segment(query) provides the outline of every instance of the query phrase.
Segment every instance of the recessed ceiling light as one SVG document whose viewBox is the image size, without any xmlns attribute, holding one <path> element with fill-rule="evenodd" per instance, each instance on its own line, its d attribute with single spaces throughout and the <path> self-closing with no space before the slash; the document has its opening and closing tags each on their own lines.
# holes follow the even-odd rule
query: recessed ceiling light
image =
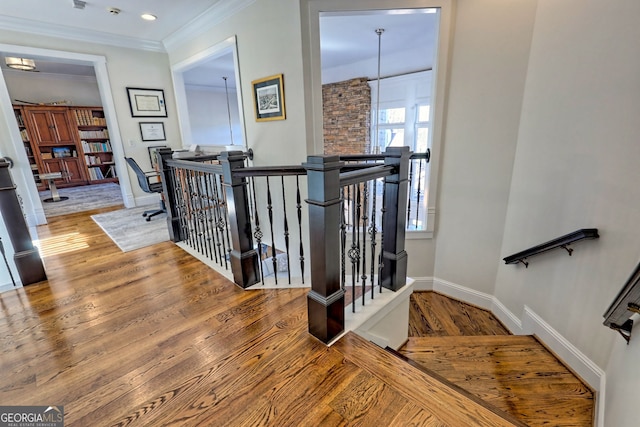
<svg viewBox="0 0 640 427">
<path fill-rule="evenodd" d="M 158 18 L 154 15 L 149 13 L 145 13 L 141 15 L 141 18 L 145 20 L 152 21 L 156 20 Z"/>
</svg>

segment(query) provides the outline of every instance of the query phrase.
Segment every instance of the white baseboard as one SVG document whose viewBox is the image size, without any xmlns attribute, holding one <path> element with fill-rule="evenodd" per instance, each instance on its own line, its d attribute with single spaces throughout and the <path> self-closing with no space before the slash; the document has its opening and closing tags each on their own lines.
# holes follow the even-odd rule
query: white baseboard
<svg viewBox="0 0 640 427">
<path fill-rule="evenodd" d="M 415 290 L 431 290 L 490 311 L 515 335 L 534 335 L 561 359 L 569 367 L 597 393 L 597 404 L 595 422 L 595 426 L 604 426 L 604 397 L 606 376 L 604 371 L 564 337 L 554 329 L 529 307 L 525 305 L 522 318 L 520 318 L 514 314 L 494 296 L 434 277 L 415 278 Z"/>
<path fill-rule="evenodd" d="M 523 315 L 523 329 L 527 335 L 534 335 L 550 349 L 584 381 L 592 388 L 596 391 L 596 412 L 595 421 L 597 426 L 604 426 L 604 412 L 606 381 L 606 377 L 605 372 L 585 355 L 576 347 L 554 329 L 529 307 L 525 305 Z"/>
</svg>

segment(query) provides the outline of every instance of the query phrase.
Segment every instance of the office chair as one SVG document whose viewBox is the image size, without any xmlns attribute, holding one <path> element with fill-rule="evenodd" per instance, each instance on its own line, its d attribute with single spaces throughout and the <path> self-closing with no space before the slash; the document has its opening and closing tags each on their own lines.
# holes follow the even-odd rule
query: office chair
<svg viewBox="0 0 640 427">
<path fill-rule="evenodd" d="M 158 172 L 152 171 L 144 172 L 133 158 L 124 157 L 128 164 L 136 174 L 139 185 L 144 192 L 149 193 L 159 193 L 162 195 L 163 188 L 161 182 L 151 182 L 151 179 L 155 178 L 159 178 L 160 174 Z M 142 216 L 146 217 L 146 221 L 150 221 L 152 217 L 166 212 L 166 206 L 163 197 L 161 197 L 160 209 L 149 210 L 145 211 Z"/>
</svg>

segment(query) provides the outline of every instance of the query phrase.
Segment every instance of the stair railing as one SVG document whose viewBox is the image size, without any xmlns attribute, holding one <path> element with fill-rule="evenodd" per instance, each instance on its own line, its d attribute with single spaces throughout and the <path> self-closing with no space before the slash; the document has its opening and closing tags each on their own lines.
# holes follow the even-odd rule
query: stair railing
<svg viewBox="0 0 640 427">
<path fill-rule="evenodd" d="M 360 282 L 363 296 L 369 282 L 372 292 L 375 273 L 379 287 L 395 291 L 405 286 L 407 259 L 404 244 L 407 220 L 410 163 L 411 153 L 408 147 L 391 148 L 373 163 L 346 165 L 336 156 L 310 156 L 304 166 L 246 167 L 244 154 L 238 151 L 222 153 L 214 159 L 220 164 L 205 164 L 194 159 L 171 159 L 171 150 L 159 150 L 159 162 L 163 176 L 164 195 L 167 206 L 170 237 L 174 242 L 183 241 L 193 249 L 215 259 L 217 253 L 221 263 L 230 265 L 235 283 L 244 288 L 263 281 L 266 271 L 277 279 L 281 263 L 286 266 L 290 284 L 294 258 L 298 256 L 300 277 L 304 280 L 306 256 L 303 251 L 303 236 L 308 230 L 311 289 L 309 296 L 309 331 L 326 344 L 343 331 L 346 282 L 345 253 L 350 258 L 352 268 L 351 281 L 355 301 L 355 284 Z M 308 225 L 304 225 L 300 183 L 303 178 L 307 180 Z M 350 227 L 346 226 L 344 214 L 348 211 L 353 213 Z M 352 234 L 349 248 L 344 247 L 348 230 Z M 295 189 L 295 195 L 286 197 L 286 189 Z M 380 224 L 374 219 L 380 208 Z M 285 184 L 285 179 L 295 180 L 295 184 Z M 287 215 L 288 209 L 294 211 L 295 215 Z M 378 188 L 378 179 L 385 180 Z M 294 256 L 294 248 L 300 248 Z"/>
<path fill-rule="evenodd" d="M 595 239 L 599 238 L 598 231 L 596 228 L 590 228 L 588 229 L 581 229 L 540 244 L 506 257 L 504 258 L 505 264 L 513 264 L 522 263 L 527 268 L 529 264 L 527 260 L 529 257 L 543 253 L 556 248 L 564 248 L 571 257 L 573 249 L 569 247 L 570 244 L 585 239 Z"/>
</svg>

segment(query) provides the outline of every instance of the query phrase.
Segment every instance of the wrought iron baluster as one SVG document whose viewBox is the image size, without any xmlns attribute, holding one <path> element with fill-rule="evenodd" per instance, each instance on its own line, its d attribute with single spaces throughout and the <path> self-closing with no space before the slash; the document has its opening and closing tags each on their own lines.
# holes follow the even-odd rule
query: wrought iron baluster
<svg viewBox="0 0 640 427">
<path fill-rule="evenodd" d="M 221 216 L 222 214 L 221 209 L 223 194 L 217 182 L 214 188 L 214 196 L 217 202 L 214 211 L 214 222 L 212 226 L 215 232 L 215 239 L 217 251 L 217 255 L 220 260 L 219 262 L 221 266 L 224 264 L 225 268 L 227 268 L 227 263 L 225 255 L 222 248 L 223 242 L 223 237 L 220 233 L 218 225 L 221 220 Z"/>
<path fill-rule="evenodd" d="M 215 179 L 214 174 L 207 172 L 205 182 L 206 193 L 207 195 L 206 200 L 207 204 L 206 215 L 204 219 L 204 223 L 207 242 L 209 253 L 209 259 L 213 260 L 214 256 L 214 252 L 212 244 L 211 218 L 215 204 L 213 193 L 212 181 Z"/>
<path fill-rule="evenodd" d="M 194 195 L 193 184 L 193 171 L 186 170 L 187 197 L 188 209 L 189 231 L 191 238 L 191 245 L 193 249 L 199 251 L 198 243 L 197 238 L 197 228 L 195 217 Z"/>
<path fill-rule="evenodd" d="M 378 180 L 374 178 L 373 183 L 373 193 L 372 210 L 371 208 L 372 216 L 372 221 L 369 230 L 370 237 L 371 243 L 371 273 L 370 277 L 372 300 L 374 297 L 374 280 L 376 265 L 376 250 L 377 221 L 377 213 L 376 209 L 377 201 L 377 186 Z"/>
<path fill-rule="evenodd" d="M 223 240 L 225 236 L 226 238 L 226 245 L 224 239 L 223 242 L 223 248 L 225 255 L 225 266 L 227 266 L 228 261 L 230 258 L 232 250 L 232 246 L 230 242 L 229 219 L 228 207 L 226 195 L 225 190 L 222 186 L 222 183 L 220 183 L 220 193 L 222 196 L 221 221 L 219 224 L 219 228 L 221 228 L 221 234 L 223 235 Z"/>
<path fill-rule="evenodd" d="M 169 175 L 174 191 L 174 198 L 176 205 L 176 212 L 178 217 L 178 221 L 180 232 L 179 240 L 182 241 L 186 239 L 185 232 L 186 227 L 185 222 L 185 209 L 183 197 L 183 191 L 178 179 L 177 180 L 177 175 L 178 171 L 174 167 L 170 167 L 170 171 Z"/>
<path fill-rule="evenodd" d="M 363 307 L 365 303 L 366 287 L 367 274 L 366 276 L 366 243 L 368 215 L 368 182 L 365 182 L 362 184 L 363 188 L 363 195 L 362 224 L 362 257 L 361 255 L 362 263 L 361 279 L 362 281 L 362 301 Z"/>
<path fill-rule="evenodd" d="M 355 207 L 351 210 L 352 230 L 351 228 L 352 240 L 351 248 L 349 251 L 349 256 L 351 263 L 352 270 L 351 268 L 352 308 L 352 310 L 355 314 L 356 306 L 355 304 L 356 300 L 356 292 L 357 272 L 357 268 L 359 265 L 359 253 L 357 245 L 358 241 L 356 235 L 358 227 L 355 226 L 357 220 L 356 213 L 357 211 Z M 353 191 L 354 197 L 356 191 L 354 187 Z M 355 200 L 351 203 L 355 204 L 358 202 Z"/>
<path fill-rule="evenodd" d="M 203 243 L 202 216 L 202 204 L 200 186 L 201 183 L 200 178 L 200 172 L 193 171 L 192 174 L 193 178 L 194 200 L 195 210 L 194 214 L 197 240 L 199 252 L 205 255 L 204 242 Z"/>
<path fill-rule="evenodd" d="M 302 212 L 301 197 L 299 183 L 299 177 L 300 176 L 296 175 L 296 203 L 298 223 L 299 235 L 299 240 L 300 244 L 299 249 L 299 259 L 300 263 L 301 275 L 302 284 L 304 284 L 304 260 L 304 252 L 302 236 Z"/>
<path fill-rule="evenodd" d="M 419 167 L 418 174 L 418 178 L 417 195 L 415 223 L 415 229 L 417 229 L 418 225 L 419 214 L 421 194 L 422 185 L 424 184 L 421 178 L 422 172 L 423 159 L 419 159 L 418 162 L 418 169 Z M 426 162 L 425 164 L 425 169 L 426 167 Z M 409 201 L 410 203 L 410 199 L 409 197 Z"/>
<path fill-rule="evenodd" d="M 341 259 L 341 288 L 346 291 L 346 264 L 345 260 L 346 244 L 346 225 L 347 221 L 346 217 L 345 194 L 346 189 L 343 187 L 340 194 L 341 221 L 340 225 Z"/>
<path fill-rule="evenodd" d="M 355 234 L 356 246 L 358 249 L 358 255 L 360 255 L 360 229 L 361 203 L 361 195 L 360 184 L 354 184 L 354 194 L 356 201 L 355 220 L 353 226 L 355 230 Z M 361 256 L 358 256 L 358 261 L 356 265 L 356 282 L 359 282 L 360 270 L 360 265 L 359 261 Z"/>
<path fill-rule="evenodd" d="M 195 184 L 197 196 L 196 202 L 198 211 L 196 216 L 198 225 L 198 238 L 200 243 L 201 249 L 201 253 L 206 256 L 207 254 L 205 234 L 205 229 L 204 208 L 203 199 L 204 193 L 202 187 L 203 182 L 202 180 L 203 176 L 203 172 L 195 172 L 194 175 L 196 179 Z"/>
<path fill-rule="evenodd" d="M 410 161 L 410 167 L 408 179 L 409 195 L 408 199 L 407 214 L 407 224 L 410 224 L 411 206 L 412 185 L 413 177 L 414 161 Z"/>
<path fill-rule="evenodd" d="M 256 240 L 258 254 L 260 275 L 261 283 L 264 283 L 264 276 L 262 260 L 263 259 L 262 252 L 262 240 L 263 234 L 260 227 L 259 212 L 258 212 L 256 195 L 255 188 L 255 178 L 251 176 L 251 181 L 253 197 L 254 209 L 254 218 L 255 224 L 254 233 L 254 237 Z"/>
<path fill-rule="evenodd" d="M 384 245 L 385 215 L 386 209 L 384 201 L 386 200 L 385 195 L 386 197 L 386 186 L 383 181 L 382 207 L 381 205 L 381 227 L 380 234 L 381 244 L 380 246 L 381 248 L 378 259 L 379 259 L 378 276 L 379 292 L 382 293 L 382 281 L 383 259 L 383 251 Z"/>
<path fill-rule="evenodd" d="M 288 280 L 288 284 L 291 284 L 291 270 L 290 265 L 289 242 L 289 231 L 287 215 L 285 190 L 284 175 L 281 176 L 282 198 L 283 203 L 284 223 L 284 230 L 285 248 L 287 264 Z"/>
<path fill-rule="evenodd" d="M 181 232 L 183 233 L 183 239 L 187 245 L 192 246 L 192 237 L 190 231 L 190 226 L 188 212 L 189 212 L 188 191 L 187 181 L 188 179 L 187 175 L 187 171 L 183 169 L 176 169 L 176 172 L 179 173 L 179 177 L 177 178 L 180 183 L 179 187 L 178 185 L 181 201 L 181 205 L 182 209 L 181 216 L 181 224 L 182 228 Z"/>
<path fill-rule="evenodd" d="M 205 204 L 206 192 L 203 187 L 205 183 L 203 179 L 205 175 L 203 172 L 198 172 L 196 175 L 197 178 L 196 185 L 198 196 L 197 200 L 198 202 L 198 212 L 197 216 L 199 225 L 199 238 L 201 242 L 203 255 L 208 256 L 208 249 L 206 239 L 206 213 Z"/>
<path fill-rule="evenodd" d="M 267 205 L 272 245 L 271 252 L 272 250 L 272 259 L 273 269 L 275 284 L 278 285 L 277 278 L 277 268 L 276 247 L 274 238 L 273 225 L 272 199 L 270 184 L 268 175 L 266 177 L 267 193 Z"/>
</svg>

